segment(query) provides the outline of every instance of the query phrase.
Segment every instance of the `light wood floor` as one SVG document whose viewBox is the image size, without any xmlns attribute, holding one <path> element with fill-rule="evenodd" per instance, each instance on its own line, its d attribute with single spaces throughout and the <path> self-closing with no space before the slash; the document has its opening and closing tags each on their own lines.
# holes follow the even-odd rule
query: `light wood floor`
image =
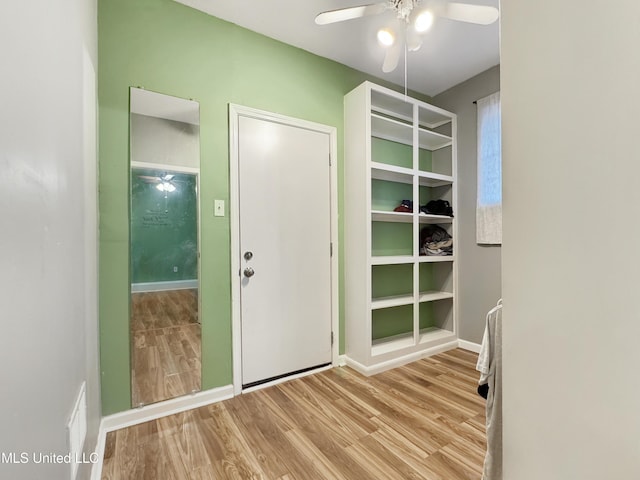
<svg viewBox="0 0 640 480">
<path fill-rule="evenodd" d="M 283 480 L 379 480 L 412 479 L 439 480 L 480 479 L 485 448 L 484 400 L 476 394 L 478 376 L 474 369 L 477 355 L 457 349 L 371 377 L 364 377 L 347 367 L 338 368 L 239 396 L 229 400 L 110 433 L 107 437 L 102 479 L 207 480 L 246 479 Z"/>
<path fill-rule="evenodd" d="M 132 303 L 131 335 L 132 341 L 132 405 L 149 404 L 190 393 L 201 388 L 201 328 L 198 319 L 198 306 L 197 289 L 186 289 L 158 292 L 132 293 Z"/>
</svg>

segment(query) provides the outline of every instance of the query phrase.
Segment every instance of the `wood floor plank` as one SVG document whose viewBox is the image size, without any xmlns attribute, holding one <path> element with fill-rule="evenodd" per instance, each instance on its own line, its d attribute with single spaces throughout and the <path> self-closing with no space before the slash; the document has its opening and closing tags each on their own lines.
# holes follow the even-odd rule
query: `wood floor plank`
<svg viewBox="0 0 640 480">
<path fill-rule="evenodd" d="M 480 480 L 486 445 L 484 421 L 485 402 L 476 393 L 478 373 L 474 371 L 477 355 L 455 349 L 372 377 L 365 377 L 346 367 L 335 368 L 239 396 L 225 401 L 109 433 L 106 440 L 102 480 L 249 480 Z M 181 350 L 183 358 L 176 361 L 176 370 L 186 369 L 189 346 L 180 332 L 171 335 L 147 336 L 138 343 L 146 348 Z M 138 308 L 155 309 L 150 301 Z M 178 309 L 177 298 L 173 298 L 171 308 Z M 155 324 L 165 324 L 168 320 L 164 317 Z M 181 312 L 180 319 L 186 318 L 187 313 Z"/>
<path fill-rule="evenodd" d="M 227 409 L 232 418 L 236 422 L 243 432 L 251 432 L 251 435 L 245 435 L 246 440 L 268 478 L 277 478 L 287 475 L 289 471 L 285 465 L 279 450 L 286 448 L 287 441 L 283 433 L 278 427 L 277 423 L 271 421 L 269 416 L 262 414 L 254 396 L 248 395 L 240 395 L 237 401 L 227 405 Z"/>
<path fill-rule="evenodd" d="M 345 450 L 368 472 L 367 476 L 361 478 L 378 478 L 422 480 L 427 479 L 406 463 L 389 451 L 373 438 L 367 436 L 362 442 L 352 445 Z"/>
</svg>

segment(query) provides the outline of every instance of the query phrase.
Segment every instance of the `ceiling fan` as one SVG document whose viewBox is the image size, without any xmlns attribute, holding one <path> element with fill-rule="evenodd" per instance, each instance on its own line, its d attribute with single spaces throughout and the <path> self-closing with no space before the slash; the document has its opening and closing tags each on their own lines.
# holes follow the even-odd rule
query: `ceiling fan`
<svg viewBox="0 0 640 480">
<path fill-rule="evenodd" d="M 138 175 L 138 178 L 142 179 L 145 182 L 151 184 L 156 184 L 156 188 L 162 192 L 168 192 L 172 192 L 176 190 L 175 181 L 174 179 L 175 175 L 171 174 L 164 173 L 163 175 L 156 176 Z"/>
<path fill-rule="evenodd" d="M 415 51 L 419 49 L 422 43 L 422 37 L 431 27 L 436 17 L 446 18 L 452 20 L 482 25 L 488 25 L 496 21 L 500 14 L 496 7 L 449 2 L 442 0 L 387 0 L 385 2 L 339 9 L 321 13 L 315 17 L 315 24 L 324 25 L 379 14 L 391 10 L 395 12 L 399 25 L 396 32 L 392 26 L 380 29 L 377 35 L 379 43 L 386 48 L 386 53 L 382 68 L 383 72 L 387 73 L 392 71 L 397 67 L 400 56 L 405 47 L 409 51 Z"/>
</svg>

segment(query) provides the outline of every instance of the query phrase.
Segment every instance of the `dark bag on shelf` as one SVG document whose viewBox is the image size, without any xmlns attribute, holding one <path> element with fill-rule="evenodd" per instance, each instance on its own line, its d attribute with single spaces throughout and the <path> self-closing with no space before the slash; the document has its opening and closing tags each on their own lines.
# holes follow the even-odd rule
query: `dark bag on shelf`
<svg viewBox="0 0 640 480">
<path fill-rule="evenodd" d="M 431 200 L 425 205 L 420 208 L 421 211 L 428 214 L 440 215 L 444 215 L 448 216 L 453 217 L 453 211 L 451 206 L 449 202 L 445 200 L 437 199 L 439 200 Z"/>
</svg>

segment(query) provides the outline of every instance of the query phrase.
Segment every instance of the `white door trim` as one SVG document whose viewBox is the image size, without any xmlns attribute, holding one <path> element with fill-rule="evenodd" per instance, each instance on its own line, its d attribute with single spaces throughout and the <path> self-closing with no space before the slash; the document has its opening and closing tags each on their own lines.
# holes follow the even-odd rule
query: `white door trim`
<svg viewBox="0 0 640 480">
<path fill-rule="evenodd" d="M 330 166 L 331 240 L 333 247 L 333 254 L 331 258 L 331 322 L 334 339 L 332 349 L 332 365 L 338 365 L 339 328 L 338 243 L 337 137 L 337 128 L 235 104 L 229 104 L 230 188 L 230 202 L 229 209 L 231 232 L 231 250 L 232 335 L 233 387 L 235 395 L 242 393 L 241 317 L 240 294 L 240 253 L 239 236 L 240 222 L 238 205 L 240 201 L 239 182 L 239 151 L 238 147 L 239 117 L 247 117 L 301 128 L 329 135 L 331 162 Z"/>
</svg>

